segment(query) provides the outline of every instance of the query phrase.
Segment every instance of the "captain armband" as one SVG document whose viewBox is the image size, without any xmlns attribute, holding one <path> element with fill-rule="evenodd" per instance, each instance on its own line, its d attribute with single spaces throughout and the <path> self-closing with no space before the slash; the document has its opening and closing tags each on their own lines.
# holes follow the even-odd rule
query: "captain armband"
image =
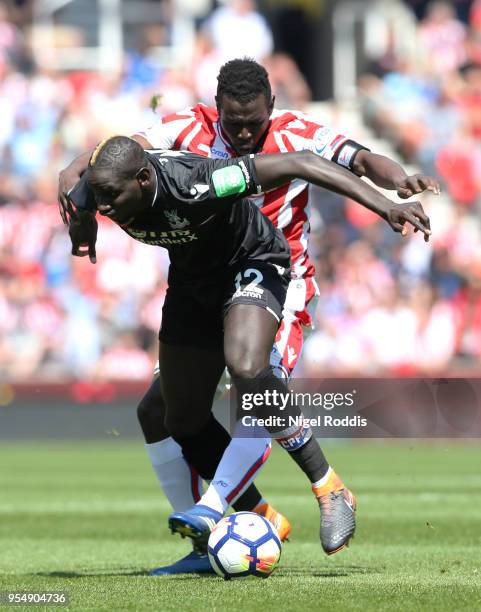
<svg viewBox="0 0 481 612">
<path fill-rule="evenodd" d="M 342 144 L 332 157 L 332 161 L 337 163 L 342 166 L 350 170 L 353 170 L 354 162 L 355 158 L 359 151 L 364 150 L 370 151 L 368 148 L 352 140 L 348 140 Z"/>
<path fill-rule="evenodd" d="M 221 198 L 238 194 L 244 193 L 247 187 L 246 180 L 243 172 L 238 165 L 231 165 L 215 170 L 212 175 L 212 181 L 215 193 L 217 197 Z"/>
</svg>

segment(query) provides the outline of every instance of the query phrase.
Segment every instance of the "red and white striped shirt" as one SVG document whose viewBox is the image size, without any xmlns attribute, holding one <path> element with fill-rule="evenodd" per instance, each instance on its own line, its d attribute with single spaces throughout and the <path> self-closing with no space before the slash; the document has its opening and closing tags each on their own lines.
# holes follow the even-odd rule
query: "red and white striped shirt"
<svg viewBox="0 0 481 612">
<path fill-rule="evenodd" d="M 306 150 L 310 150 L 326 159 L 335 161 L 341 165 L 349 167 L 360 146 L 334 130 L 322 125 L 301 112 L 285 110 L 274 110 L 268 130 L 260 154 L 268 154 Z M 148 140 L 155 149 L 187 150 L 207 157 L 227 159 L 236 155 L 222 131 L 216 109 L 202 104 L 164 117 L 155 125 L 139 134 Z M 309 218 L 310 209 L 309 186 L 305 181 L 295 180 L 288 184 L 252 198 L 274 225 L 282 230 L 290 245 L 291 253 L 293 278 L 306 278 L 314 275 L 314 268 L 308 257 L 307 246 L 310 229 Z"/>
</svg>

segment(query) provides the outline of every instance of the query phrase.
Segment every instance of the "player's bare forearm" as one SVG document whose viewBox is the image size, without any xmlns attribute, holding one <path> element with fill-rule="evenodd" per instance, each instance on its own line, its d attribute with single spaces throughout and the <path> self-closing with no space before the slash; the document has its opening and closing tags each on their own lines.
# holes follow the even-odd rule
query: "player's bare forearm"
<svg viewBox="0 0 481 612">
<path fill-rule="evenodd" d="M 284 154 L 255 157 L 255 163 L 258 179 L 264 190 L 268 190 L 298 178 L 353 199 L 386 219 L 387 211 L 392 203 L 379 192 L 374 189 L 347 170 L 337 164 L 328 161 L 308 151 L 302 151 Z"/>
<path fill-rule="evenodd" d="M 405 233 L 404 222 L 408 222 L 418 230 L 422 231 L 427 239 L 431 233 L 429 219 L 418 202 L 396 204 L 349 171 L 334 163 L 323 159 L 309 151 L 304 151 L 284 154 L 256 156 L 254 160 L 258 180 L 265 191 L 276 187 L 298 178 L 338 193 L 354 200 L 376 213 L 388 222 L 395 231 Z"/>
<path fill-rule="evenodd" d="M 358 176 L 365 176 L 379 186 L 385 189 L 396 189 L 398 184 L 407 178 L 407 175 L 403 168 L 396 162 L 384 156 L 363 150 L 361 150 L 356 156 L 353 169 Z"/>
<path fill-rule="evenodd" d="M 64 224 L 68 225 L 71 219 L 77 219 L 77 214 L 68 197 L 68 193 L 78 181 L 87 168 L 91 152 L 85 152 L 75 159 L 65 168 L 59 174 L 58 196 L 59 212 Z"/>
<path fill-rule="evenodd" d="M 73 160 L 61 173 L 61 174 L 68 172 L 72 175 L 76 174 L 75 175 L 79 178 L 84 173 L 88 166 L 88 164 L 92 151 L 86 151 Z"/>
<path fill-rule="evenodd" d="M 431 191 L 436 195 L 440 193 L 440 186 L 438 181 L 434 178 L 426 175 L 416 174 L 409 176 L 401 166 L 396 162 L 385 156 L 373 153 L 366 150 L 362 150 L 357 153 L 354 163 L 353 170 L 358 176 L 366 176 L 379 187 L 390 190 L 396 190 L 399 197 L 404 198 L 408 198 L 427 190 Z"/>
</svg>

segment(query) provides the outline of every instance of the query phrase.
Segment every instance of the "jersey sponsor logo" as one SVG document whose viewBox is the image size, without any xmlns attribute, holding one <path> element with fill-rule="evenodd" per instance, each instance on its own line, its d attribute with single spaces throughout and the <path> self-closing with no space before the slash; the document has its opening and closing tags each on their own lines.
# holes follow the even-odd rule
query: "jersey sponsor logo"
<svg viewBox="0 0 481 612">
<path fill-rule="evenodd" d="M 229 159 L 229 154 L 225 151 L 212 147 L 211 149 L 211 153 L 213 157 L 225 159 Z"/>
<path fill-rule="evenodd" d="M 198 239 L 195 233 L 191 232 L 191 230 L 179 230 L 156 232 L 152 231 L 144 232 L 128 229 L 127 233 L 140 242 L 151 245 L 167 247 L 171 245 L 177 245 L 189 243 Z"/>
<path fill-rule="evenodd" d="M 137 239 L 145 238 L 147 233 L 146 231 L 134 230 L 128 230 L 128 233 L 133 237 Z"/>
<path fill-rule="evenodd" d="M 244 175 L 239 165 L 233 165 L 215 170 L 212 175 L 212 182 L 214 186 L 215 195 L 220 198 L 243 193 L 246 189 L 246 183 Z"/>
<path fill-rule="evenodd" d="M 168 211 L 170 210 L 164 210 L 164 215 L 165 215 L 170 226 L 174 229 L 182 229 L 191 223 L 185 218 L 181 219 L 177 213 L 177 210 Z"/>
</svg>

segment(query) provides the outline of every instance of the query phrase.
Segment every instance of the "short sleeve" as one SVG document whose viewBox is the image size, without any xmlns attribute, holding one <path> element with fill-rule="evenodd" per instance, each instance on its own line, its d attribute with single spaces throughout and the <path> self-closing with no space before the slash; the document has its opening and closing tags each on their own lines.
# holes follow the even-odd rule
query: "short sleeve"
<svg viewBox="0 0 481 612">
<path fill-rule="evenodd" d="M 253 154 L 225 160 L 205 158 L 194 154 L 175 155 L 171 152 L 167 152 L 157 158 L 157 163 L 160 167 L 160 173 L 163 190 L 166 195 L 186 204 L 193 204 L 212 201 L 219 199 L 237 199 L 262 192 L 257 178 Z"/>
</svg>

